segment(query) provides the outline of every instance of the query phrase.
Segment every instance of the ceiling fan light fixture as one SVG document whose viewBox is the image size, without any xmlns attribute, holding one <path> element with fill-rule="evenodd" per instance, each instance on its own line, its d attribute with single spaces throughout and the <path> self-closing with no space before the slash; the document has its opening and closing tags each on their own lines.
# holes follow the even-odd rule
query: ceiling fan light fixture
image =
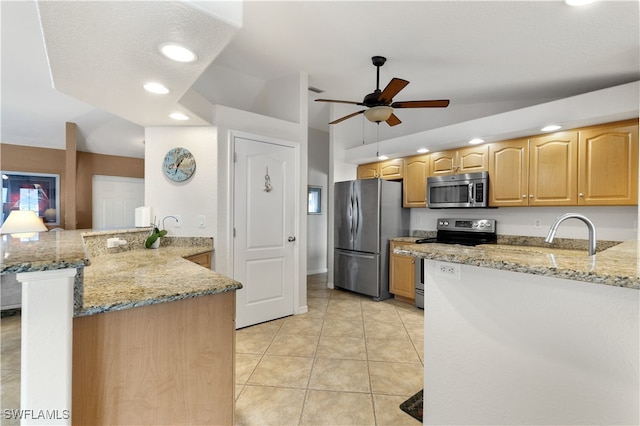
<svg viewBox="0 0 640 426">
<path fill-rule="evenodd" d="M 387 106 L 381 105 L 383 106 L 375 106 L 368 109 L 364 111 L 364 114 L 367 119 L 372 122 L 377 122 L 377 123 L 385 121 L 393 114 L 393 108 Z"/>
</svg>

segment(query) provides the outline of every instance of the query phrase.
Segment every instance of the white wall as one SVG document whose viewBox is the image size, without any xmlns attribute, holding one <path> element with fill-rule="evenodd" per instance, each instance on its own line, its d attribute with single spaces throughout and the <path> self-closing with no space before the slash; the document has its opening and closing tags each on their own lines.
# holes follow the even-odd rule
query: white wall
<svg viewBox="0 0 640 426">
<path fill-rule="evenodd" d="M 307 217 L 307 275 L 327 272 L 328 215 L 328 203 L 329 147 L 329 134 L 327 133 L 309 128 L 309 135 L 308 166 L 308 185 L 320 186 L 322 189 L 321 209 L 322 213 L 318 215 L 314 214 Z"/>
<path fill-rule="evenodd" d="M 411 221 L 410 226 L 411 232 L 418 230 L 436 230 L 436 219 L 443 217 L 478 218 L 492 218 L 497 220 L 497 233 L 503 235 L 515 235 L 541 237 L 545 237 L 556 218 L 565 213 L 572 212 L 584 214 L 594 222 L 597 232 L 597 239 L 602 240 L 622 241 L 636 238 L 637 229 L 638 211 L 637 206 L 619 207 L 538 207 L 474 209 L 437 209 L 417 208 L 411 209 Z M 579 220 L 569 220 L 560 225 L 555 238 L 567 238 L 588 239 L 587 227 Z M 541 226 L 535 227 L 535 220 L 540 220 Z"/>
<path fill-rule="evenodd" d="M 427 261 L 425 292 L 424 403 L 424 424 L 525 425 L 640 424 L 639 337 L 640 298 L 638 290 L 461 265 L 461 280 L 436 275 L 436 261 Z"/>
<path fill-rule="evenodd" d="M 217 209 L 217 151 L 217 136 L 215 127 L 205 126 L 201 127 L 151 127 L 145 129 L 145 205 L 150 206 L 152 220 L 155 216 L 159 222 L 167 215 L 179 215 L 181 219 L 178 228 L 174 220 L 169 220 L 165 222 L 169 235 L 184 236 L 202 236 L 213 237 L 216 241 Z M 186 181 L 178 183 L 171 181 L 164 174 L 162 168 L 164 156 L 173 147 L 184 147 L 194 155 L 196 162 L 196 169 L 192 177 Z M 204 228 L 198 227 L 198 215 L 204 215 L 206 220 Z"/>
</svg>

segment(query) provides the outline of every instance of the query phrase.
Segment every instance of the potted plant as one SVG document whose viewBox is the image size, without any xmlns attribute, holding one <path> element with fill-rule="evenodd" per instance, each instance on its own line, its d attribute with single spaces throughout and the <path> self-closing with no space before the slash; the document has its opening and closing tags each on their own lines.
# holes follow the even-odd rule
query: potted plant
<svg viewBox="0 0 640 426">
<path fill-rule="evenodd" d="M 152 223 L 153 229 L 151 233 L 147 238 L 145 242 L 145 247 L 149 249 L 154 249 L 159 247 L 160 238 L 167 234 L 167 230 L 160 230 L 159 227 Z"/>
</svg>

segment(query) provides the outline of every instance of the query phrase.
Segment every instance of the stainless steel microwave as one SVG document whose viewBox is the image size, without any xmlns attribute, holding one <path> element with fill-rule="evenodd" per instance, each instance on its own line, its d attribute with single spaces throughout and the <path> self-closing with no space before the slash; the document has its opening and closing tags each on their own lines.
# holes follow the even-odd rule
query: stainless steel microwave
<svg viewBox="0 0 640 426">
<path fill-rule="evenodd" d="M 479 172 L 474 173 L 429 177 L 427 179 L 427 206 L 430 208 L 480 208 L 488 206 L 488 172 Z"/>
</svg>

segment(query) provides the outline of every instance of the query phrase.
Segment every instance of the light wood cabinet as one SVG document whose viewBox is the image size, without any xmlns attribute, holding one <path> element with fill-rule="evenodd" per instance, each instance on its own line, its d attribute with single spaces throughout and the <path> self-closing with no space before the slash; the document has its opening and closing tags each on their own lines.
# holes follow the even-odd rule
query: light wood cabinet
<svg viewBox="0 0 640 426">
<path fill-rule="evenodd" d="M 195 263 L 208 269 L 211 269 L 211 252 L 204 252 L 206 253 L 202 253 L 186 257 L 184 258 Z"/>
<path fill-rule="evenodd" d="M 514 207 L 525 206 L 529 205 L 529 143 L 528 139 L 519 139 L 494 143 L 489 145 L 489 206 L 510 206 Z"/>
<path fill-rule="evenodd" d="M 357 179 L 372 179 L 380 177 L 380 170 L 379 163 L 369 163 L 358 165 L 357 170 Z"/>
<path fill-rule="evenodd" d="M 403 201 L 403 207 L 407 208 L 416 207 L 426 207 L 426 180 L 429 173 L 429 154 L 425 154 L 404 158 Z"/>
<path fill-rule="evenodd" d="M 578 205 L 637 205 L 638 201 L 638 128 L 637 119 L 608 126 L 595 126 L 579 131 L 578 188 Z"/>
<path fill-rule="evenodd" d="M 85 425 L 148 424 L 192 424 L 229 425 L 234 423 L 235 313 L 235 291 L 73 318 L 72 392 L 73 424 Z"/>
<path fill-rule="evenodd" d="M 379 178 L 387 180 L 398 180 L 403 179 L 404 173 L 404 161 L 403 157 L 398 159 L 388 160 L 380 162 L 362 164 L 357 167 L 357 179 L 370 179 Z"/>
<path fill-rule="evenodd" d="M 576 131 L 570 132 L 558 132 L 553 134 L 531 138 L 529 142 L 529 206 L 558 206 L 577 205 L 577 154 L 578 148 Z"/>
<path fill-rule="evenodd" d="M 401 300 L 406 299 L 405 301 L 412 303 L 415 298 L 415 265 L 416 259 L 411 256 L 394 255 L 393 250 L 396 246 L 406 244 L 402 242 L 390 241 L 389 287 L 389 291 Z"/>
<path fill-rule="evenodd" d="M 387 180 L 396 180 L 403 179 L 404 173 L 404 161 L 403 157 L 398 159 L 388 160 L 379 163 L 379 174 L 380 178 Z"/>
<path fill-rule="evenodd" d="M 488 170 L 488 163 L 489 153 L 487 145 L 482 145 L 432 153 L 430 155 L 430 175 L 432 176 L 479 172 Z"/>
</svg>

